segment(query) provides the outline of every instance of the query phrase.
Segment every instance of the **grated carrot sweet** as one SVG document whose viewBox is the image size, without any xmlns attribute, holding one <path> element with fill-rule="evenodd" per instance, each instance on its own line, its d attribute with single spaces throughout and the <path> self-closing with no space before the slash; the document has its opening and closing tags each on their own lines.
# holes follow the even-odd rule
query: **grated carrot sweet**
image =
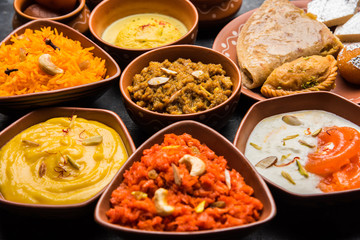
<svg viewBox="0 0 360 240">
<path fill-rule="evenodd" d="M 10 96 L 61 89 L 80 85 L 95 82 L 106 78 L 106 72 L 105 61 L 98 57 L 93 56 L 92 51 L 95 47 L 83 48 L 80 42 L 70 39 L 57 31 L 57 29 L 49 27 L 45 27 L 38 30 L 26 29 L 23 35 L 12 35 L 11 40 L 12 44 L 1 44 L 0 49 L 0 96 Z M 58 67 L 63 69 L 63 73 L 52 75 L 48 74 L 40 69 L 38 59 L 43 54 L 49 54 L 53 63 Z M 58 48 L 54 48 L 50 45 L 45 43 L 47 38 Z M 86 68 L 78 67 L 84 62 L 86 62 Z"/>
</svg>

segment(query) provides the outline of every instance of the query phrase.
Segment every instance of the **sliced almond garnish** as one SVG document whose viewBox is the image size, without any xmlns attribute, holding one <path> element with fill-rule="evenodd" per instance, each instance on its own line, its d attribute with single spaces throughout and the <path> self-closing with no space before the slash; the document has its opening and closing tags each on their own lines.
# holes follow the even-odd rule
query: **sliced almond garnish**
<svg viewBox="0 0 360 240">
<path fill-rule="evenodd" d="M 201 70 L 196 70 L 198 71 L 195 71 L 191 73 L 194 77 L 198 78 L 205 73 Z"/>
<path fill-rule="evenodd" d="M 227 187 L 228 185 L 229 191 L 231 188 L 231 178 L 229 170 L 225 169 L 225 180 Z"/>
<path fill-rule="evenodd" d="M 271 156 L 267 157 L 261 160 L 257 163 L 254 165 L 257 167 L 263 168 L 265 168 L 263 169 L 268 168 L 275 164 L 277 161 L 278 160 L 276 156 Z"/>
<path fill-rule="evenodd" d="M 44 176 L 46 172 L 46 166 L 45 162 L 41 162 L 39 169 L 39 176 L 40 178 Z"/>
<path fill-rule="evenodd" d="M 149 85 L 155 86 L 163 84 L 167 82 L 170 78 L 166 77 L 155 77 L 151 79 L 148 82 Z"/>
<path fill-rule="evenodd" d="M 177 72 L 166 68 L 161 68 L 161 70 L 168 74 L 173 76 L 177 74 Z"/>
<path fill-rule="evenodd" d="M 282 118 L 282 119 L 286 124 L 294 126 L 298 126 L 302 124 L 302 123 L 296 116 L 290 115 L 284 115 Z"/>
<path fill-rule="evenodd" d="M 174 180 L 175 184 L 179 186 L 180 186 L 182 181 L 181 177 L 179 173 L 179 171 L 177 167 L 173 162 L 171 165 L 173 170 Z"/>
</svg>

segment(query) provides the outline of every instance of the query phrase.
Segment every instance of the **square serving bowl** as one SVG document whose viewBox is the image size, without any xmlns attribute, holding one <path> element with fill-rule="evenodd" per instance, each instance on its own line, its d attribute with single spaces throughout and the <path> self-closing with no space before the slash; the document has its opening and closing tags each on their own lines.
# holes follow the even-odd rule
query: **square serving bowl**
<svg viewBox="0 0 360 240">
<path fill-rule="evenodd" d="M 71 107 L 54 107 L 50 108 L 44 108 L 37 110 L 31 112 L 16 121 L 0 132 L 0 149 L 11 139 L 24 130 L 34 125 L 56 117 L 70 117 L 74 115 L 88 120 L 92 120 L 100 122 L 112 128 L 118 133 L 122 140 L 127 153 L 128 157 L 135 151 L 135 146 L 131 137 L 126 127 L 118 115 L 111 111 L 102 109 L 81 108 Z M 75 204 L 57 205 L 35 204 L 28 204 L 15 202 L 4 199 L 0 192 L 0 207 L 6 210 L 20 214 L 35 216 L 54 217 L 65 217 L 63 218 L 79 216 L 83 214 L 91 209 L 103 191 L 104 188 L 87 201 Z"/>
<path fill-rule="evenodd" d="M 99 200 L 95 210 L 95 220 L 101 225 L 106 228 L 116 232 L 120 236 L 133 237 L 134 239 L 143 238 L 181 239 L 196 238 L 204 239 L 228 236 L 232 236 L 237 238 L 246 234 L 253 230 L 257 227 L 271 220 L 275 215 L 276 211 L 276 207 L 271 194 L 265 183 L 257 173 L 255 169 L 247 162 L 241 152 L 234 147 L 233 144 L 220 134 L 211 128 L 201 123 L 190 120 L 184 120 L 172 124 L 159 131 L 141 145 L 122 167 L 107 188 Z M 245 182 L 253 188 L 254 192 L 253 196 L 260 200 L 263 204 L 263 208 L 259 220 L 252 223 L 234 227 L 212 230 L 185 232 L 148 231 L 130 228 L 108 222 L 108 218 L 106 213 L 110 208 L 110 200 L 112 192 L 118 187 L 123 180 L 123 175 L 135 162 L 139 161 L 145 149 L 148 149 L 155 144 L 161 144 L 164 139 L 164 135 L 170 133 L 180 135 L 184 133 L 188 133 L 194 138 L 199 140 L 201 144 L 205 144 L 219 156 L 224 156 L 230 167 L 238 171 L 244 178 Z"/>
<path fill-rule="evenodd" d="M 248 111 L 241 122 L 234 139 L 234 144 L 244 155 L 248 139 L 253 130 L 258 123 L 265 118 L 275 115 L 294 111 L 309 110 L 323 110 L 337 115 L 357 125 L 360 125 L 360 118 L 358 117 L 360 113 L 360 106 L 334 93 L 325 91 L 323 92 L 313 92 L 303 93 L 269 99 L 255 103 Z M 325 193 L 324 192 L 316 193 L 296 193 L 278 185 L 264 177 L 266 182 L 270 185 L 271 190 L 275 196 L 288 202 L 308 204 L 312 205 L 317 204 L 332 204 L 342 202 L 352 201 L 360 198 L 360 189 L 355 189 L 351 190 Z"/>
</svg>

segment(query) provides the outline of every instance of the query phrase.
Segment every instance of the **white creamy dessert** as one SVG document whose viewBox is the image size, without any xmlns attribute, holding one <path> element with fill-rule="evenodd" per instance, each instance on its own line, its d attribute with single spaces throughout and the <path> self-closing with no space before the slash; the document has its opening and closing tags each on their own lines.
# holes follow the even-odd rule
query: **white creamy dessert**
<svg viewBox="0 0 360 240">
<path fill-rule="evenodd" d="M 352 17 L 344 24 L 339 26 L 336 28 L 334 33 L 341 41 L 348 42 L 355 42 L 360 41 L 360 12 L 358 12 Z"/>
<path fill-rule="evenodd" d="M 307 12 L 316 15 L 318 21 L 322 22 L 329 27 L 343 24 L 353 16 L 357 12 L 357 8 L 359 4 L 359 0 L 314 0 L 309 2 L 307 8 Z"/>
<path fill-rule="evenodd" d="M 306 156 L 311 152 L 316 152 L 317 138 L 311 135 L 317 131 L 325 127 L 340 126 L 347 126 L 352 127 L 360 131 L 360 127 L 353 123 L 343 118 L 332 113 L 320 110 L 306 110 L 286 113 L 272 116 L 264 119 L 258 123 L 249 136 L 245 150 L 245 156 L 254 166 L 263 159 L 270 156 L 277 156 L 277 161 L 276 165 L 286 164 L 296 158 L 304 168 L 308 157 Z M 301 194 L 310 194 L 323 192 L 317 186 L 320 180 L 319 176 L 308 172 L 308 178 L 300 173 L 296 160 L 287 166 L 278 166 L 273 165 L 267 168 L 255 167 L 261 175 L 270 181 L 294 193 Z M 295 116 L 302 123 L 297 126 L 287 124 L 281 118 L 286 115 Z M 290 182 L 287 178 L 282 175 L 282 172 L 286 172 L 293 180 L 294 184 Z"/>
</svg>

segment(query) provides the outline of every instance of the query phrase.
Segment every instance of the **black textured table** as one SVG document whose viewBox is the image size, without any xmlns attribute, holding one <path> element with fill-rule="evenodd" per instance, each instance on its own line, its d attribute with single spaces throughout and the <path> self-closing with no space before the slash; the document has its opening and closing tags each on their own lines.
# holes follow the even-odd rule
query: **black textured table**
<svg viewBox="0 0 360 240">
<path fill-rule="evenodd" d="M 340 239 L 360 239 L 360 224 L 358 220 L 360 213 L 360 203 L 344 199 L 348 203 L 334 205 L 330 203 L 325 206 L 304 206 L 281 199 L 274 193 L 274 197 L 277 205 L 277 215 L 272 221 L 260 227 L 256 231 L 252 232 L 243 239 Z M 88 240 L 97 239 L 109 240 L 124 239 L 98 225 L 93 219 L 93 211 L 76 219 L 40 219 L 35 216 L 27 217 L 12 214 L 4 210 L 0 210 L 0 238 L 5 240 L 14 239 L 84 239 Z M 126 111 L 122 102 L 117 82 L 101 97 L 94 102 L 86 105 L 71 105 L 82 107 L 107 109 L 115 112 L 121 117 L 128 129 L 137 148 L 150 136 L 133 123 Z M 233 116 L 225 127 L 219 131 L 223 135 L 232 142 L 241 119 L 249 108 L 255 101 L 245 96 L 241 96 L 240 102 Z M 12 19 L 14 12 L 12 5 L 12 0 L 0 0 L 0 40 L 4 39 L 12 30 Z M 206 28 L 200 27 L 196 44 L 211 48 L 214 40 L 224 24 Z M 0 114 L 0 131 L 27 112 L 7 115 Z M 237 14 L 237 16 L 257 7 L 264 1 L 261 0 L 244 0 L 241 8 Z M 231 239 L 239 239 L 235 234 Z"/>
</svg>

